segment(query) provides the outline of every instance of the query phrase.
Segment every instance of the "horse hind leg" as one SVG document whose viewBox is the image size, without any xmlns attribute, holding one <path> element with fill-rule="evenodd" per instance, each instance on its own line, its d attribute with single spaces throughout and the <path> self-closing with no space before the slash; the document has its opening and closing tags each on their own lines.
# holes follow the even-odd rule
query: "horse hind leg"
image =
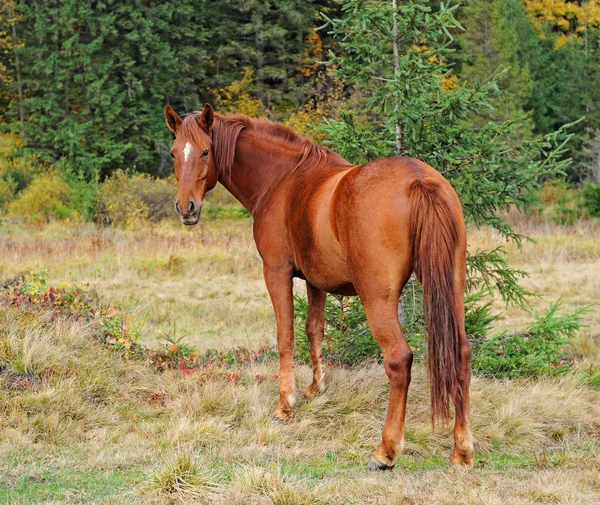
<svg viewBox="0 0 600 505">
<path fill-rule="evenodd" d="M 305 391 L 305 395 L 310 397 L 322 392 L 325 390 L 325 375 L 322 358 L 322 346 L 324 335 L 324 313 L 326 297 L 326 293 L 314 287 L 307 282 L 308 307 L 308 311 L 306 323 L 306 331 L 310 346 L 311 358 L 313 366 L 313 380 L 311 384 Z"/>
<path fill-rule="evenodd" d="M 398 318 L 397 308 L 398 304 L 398 296 L 391 295 L 385 299 L 371 300 L 367 298 L 362 298 L 371 332 L 381 348 L 383 353 L 385 370 L 390 383 L 390 396 L 387 414 L 382 434 L 382 439 L 377 449 L 373 452 L 371 460 L 368 466 L 368 470 L 383 470 L 393 468 L 397 455 L 402 452 L 404 441 L 405 414 L 408 388 L 410 383 L 413 354 L 403 334 Z"/>
<path fill-rule="evenodd" d="M 454 465 L 465 465 L 470 467 L 474 466 L 473 456 L 474 452 L 472 432 L 470 418 L 470 404 L 469 397 L 470 379 L 471 373 L 470 368 L 471 350 L 464 329 L 464 305 L 462 292 L 458 293 L 457 312 L 459 318 L 460 338 L 460 353 L 458 363 L 458 377 L 461 393 L 459 396 L 454 398 L 455 410 L 455 423 L 454 434 L 455 446 L 450 458 L 450 462 Z"/>
</svg>

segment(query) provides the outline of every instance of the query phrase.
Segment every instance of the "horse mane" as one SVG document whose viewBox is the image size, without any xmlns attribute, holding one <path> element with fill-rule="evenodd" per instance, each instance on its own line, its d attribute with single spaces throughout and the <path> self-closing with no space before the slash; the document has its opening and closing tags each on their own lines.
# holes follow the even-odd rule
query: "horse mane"
<svg viewBox="0 0 600 505">
<path fill-rule="evenodd" d="M 298 151 L 298 159 L 294 169 L 308 169 L 320 166 L 324 163 L 328 156 L 335 156 L 341 160 L 341 157 L 329 149 L 315 144 L 309 139 L 299 135 L 287 126 L 264 118 L 251 118 L 242 114 L 227 116 L 216 113 L 212 130 L 213 146 L 213 153 L 217 170 L 221 175 L 230 178 L 234 160 L 236 144 L 240 133 L 244 130 L 251 131 L 286 143 L 290 148 Z M 196 120 L 202 112 L 193 112 L 184 118 L 178 132 L 182 134 L 194 144 L 199 145 L 202 131 Z"/>
</svg>

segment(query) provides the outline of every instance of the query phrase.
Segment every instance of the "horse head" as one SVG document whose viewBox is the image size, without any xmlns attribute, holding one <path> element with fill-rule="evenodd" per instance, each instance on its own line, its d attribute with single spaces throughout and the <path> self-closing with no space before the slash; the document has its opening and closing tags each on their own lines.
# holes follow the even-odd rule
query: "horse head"
<svg viewBox="0 0 600 505">
<path fill-rule="evenodd" d="M 189 226 L 195 225 L 199 220 L 205 194 L 217 184 L 217 171 L 212 150 L 212 131 L 214 120 L 214 112 L 210 104 L 205 104 L 201 113 L 192 114 L 187 116 L 182 120 L 169 104 L 165 108 L 164 113 L 167 126 L 176 135 L 170 151 L 174 161 L 175 174 L 178 182 L 178 195 L 175 204 L 175 209 L 183 224 Z"/>
</svg>

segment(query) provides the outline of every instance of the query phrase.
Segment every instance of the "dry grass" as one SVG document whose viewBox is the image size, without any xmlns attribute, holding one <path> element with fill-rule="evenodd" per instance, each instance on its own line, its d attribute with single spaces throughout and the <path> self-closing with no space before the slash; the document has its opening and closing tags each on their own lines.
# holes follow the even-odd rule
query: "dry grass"
<svg viewBox="0 0 600 505">
<path fill-rule="evenodd" d="M 35 503 L 40 497 L 60 503 L 330 503 L 505 503 L 593 503 L 600 489 L 600 392 L 580 387 L 573 378 L 508 381 L 475 379 L 472 386 L 474 433 L 478 445 L 475 471 L 448 469 L 447 459 L 452 447 L 450 427 L 431 433 L 425 368 L 417 365 L 409 397 L 406 450 L 392 475 L 370 475 L 364 470 L 370 451 L 376 446 L 385 412 L 388 388 L 383 368 L 375 364 L 353 369 L 331 368 L 327 392 L 315 399 L 300 401 L 295 417 L 286 424 L 275 420 L 270 413 L 277 396 L 276 363 L 254 365 L 238 371 L 266 378 L 239 385 L 225 379 L 203 382 L 198 375 L 173 372 L 158 376 L 138 363 L 123 361 L 89 340 L 88 327 L 61 319 L 49 322 L 44 316 L 33 318 L 18 313 L 13 309 L 1 309 L 0 344 L 4 366 L 2 374 L 0 452 L 0 497 L 11 503 Z M 83 493 L 72 497 L 64 486 L 65 473 Z M 310 383 L 309 367 L 298 368 L 298 387 Z"/>
<path fill-rule="evenodd" d="M 276 363 L 258 364 L 235 370 L 249 379 L 242 385 L 223 379 L 204 382 L 197 373 L 188 376 L 172 371 L 158 376 L 139 363 L 124 361 L 89 340 L 90 328 L 74 321 L 22 314 L 13 309 L 1 309 L 0 314 L 0 503 L 74 503 L 349 504 L 597 504 L 600 494 L 600 392 L 582 387 L 573 376 L 520 381 L 476 379 L 472 381 L 473 425 L 476 442 L 476 469 L 467 472 L 447 466 L 452 444 L 450 427 L 431 433 L 427 384 L 424 366 L 415 366 L 409 399 L 405 452 L 392 473 L 371 475 L 363 469 L 379 439 L 389 390 L 382 366 L 374 364 L 353 369 L 330 368 L 326 393 L 311 400 L 300 399 L 294 419 L 284 424 L 270 415 L 277 398 Z M 261 264 L 253 245 L 249 221 L 205 222 L 193 231 L 168 226 L 132 231 L 52 225 L 34 230 L 4 225 L 0 232 L 1 277 L 7 277 L 20 270 L 48 268 L 51 279 L 87 280 L 96 265 L 107 279 L 99 282 L 99 292 L 147 319 L 147 343 L 170 329 L 175 314 L 179 328 L 200 348 L 273 343 L 272 313 L 262 281 Z M 522 251 L 508 246 L 510 262 L 532 273 L 525 287 L 543 291 L 548 299 L 533 301 L 540 309 L 562 294 L 566 308 L 600 302 L 599 225 L 589 222 L 578 229 L 525 224 L 539 245 L 526 244 Z M 600 311 L 595 307 L 584 317 L 587 325 L 575 343 L 589 361 L 598 360 Z M 498 329 L 518 330 L 525 322 L 525 315 L 511 307 L 497 323 Z M 498 245 L 500 237 L 486 229 L 471 233 L 471 248 Z M 310 382 L 311 369 L 301 365 L 297 378 L 299 391 Z"/>
<path fill-rule="evenodd" d="M 175 320 L 178 335 L 186 335 L 190 343 L 201 349 L 214 348 L 225 349 L 239 345 L 250 347 L 273 342 L 274 326 L 272 311 L 262 276 L 262 263 L 253 243 L 251 221 L 230 220 L 223 222 L 201 221 L 197 227 L 191 229 L 167 224 L 134 230 L 120 230 L 79 223 L 69 227 L 56 222 L 46 227 L 24 229 L 19 226 L 0 225 L 0 277 L 8 277 L 21 270 L 38 271 L 48 269 L 51 282 L 72 278 L 78 283 L 93 281 L 97 283 L 100 294 L 147 323 L 146 342 L 150 344 L 172 332 Z M 104 277 L 106 281 L 98 280 L 97 271 Z"/>
<path fill-rule="evenodd" d="M 166 334 L 172 334 L 175 320 L 177 335 L 186 335 L 189 342 L 201 350 L 209 348 L 227 349 L 239 345 L 251 347 L 274 343 L 274 323 L 271 306 L 262 277 L 262 263 L 254 245 L 251 220 L 201 221 L 198 226 L 190 229 L 169 223 L 135 230 L 122 230 L 79 224 L 68 226 L 57 222 L 41 228 L 24 228 L 17 224 L 0 224 L 0 277 L 8 277 L 21 270 L 38 271 L 47 267 L 52 281 L 71 278 L 78 282 L 90 281 L 98 270 L 107 280 L 101 281 L 95 278 L 101 295 L 147 322 L 146 343 L 151 345 Z M 517 230 L 533 238 L 535 243 L 526 242 L 520 251 L 513 243 L 504 243 L 498 233 L 488 228 L 469 230 L 469 246 L 472 251 L 504 245 L 511 264 L 530 273 L 523 286 L 543 297 L 531 301 L 536 310 L 544 310 L 552 300 L 562 297 L 564 311 L 586 304 L 600 305 L 600 220 L 590 220 L 571 227 L 515 221 Z M 496 329 L 514 332 L 524 328 L 531 318 L 525 311 L 513 307 L 507 308 L 497 299 L 493 307 L 501 316 L 496 322 Z M 578 339 L 584 352 L 600 347 L 600 310 L 594 309 L 584 316 L 585 328 Z"/>
</svg>

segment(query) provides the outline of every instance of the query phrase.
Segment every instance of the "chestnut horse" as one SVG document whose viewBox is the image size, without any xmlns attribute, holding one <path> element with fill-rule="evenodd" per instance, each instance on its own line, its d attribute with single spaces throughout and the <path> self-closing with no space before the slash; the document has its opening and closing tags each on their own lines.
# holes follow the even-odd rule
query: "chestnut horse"
<svg viewBox="0 0 600 505">
<path fill-rule="evenodd" d="M 450 184 L 435 169 L 416 159 L 396 156 L 354 166 L 332 151 L 315 145 L 285 126 L 263 119 L 252 119 L 242 115 L 225 116 L 215 113 L 208 103 L 201 112 L 188 115 L 182 120 L 168 104 L 165 109 L 166 123 L 176 137 L 171 150 L 178 184 L 178 194 L 175 208 L 185 226 L 198 223 L 205 193 L 221 182 L 244 206 L 254 218 L 253 233 L 263 263 L 264 277 L 276 317 L 280 372 L 279 401 L 274 412 L 279 419 L 291 418 L 296 395 L 293 365 L 294 343 L 292 277 L 306 279 L 309 306 L 306 324 L 313 366 L 313 379 L 305 394 L 311 396 L 324 391 L 325 383 L 321 351 L 324 334 L 324 310 L 326 293 L 360 296 L 371 332 L 381 348 L 390 385 L 390 398 L 382 439 L 369 464 L 369 470 L 392 468 L 403 446 L 406 402 L 413 357 L 398 319 L 398 299 L 413 270 L 422 285 L 427 327 L 432 416 L 446 422 L 450 417 L 450 402 L 455 406 L 454 450 L 449 460 L 454 464 L 473 466 L 473 447 L 469 408 L 470 350 L 464 327 L 464 303 L 466 232 L 460 201 Z"/>
</svg>

